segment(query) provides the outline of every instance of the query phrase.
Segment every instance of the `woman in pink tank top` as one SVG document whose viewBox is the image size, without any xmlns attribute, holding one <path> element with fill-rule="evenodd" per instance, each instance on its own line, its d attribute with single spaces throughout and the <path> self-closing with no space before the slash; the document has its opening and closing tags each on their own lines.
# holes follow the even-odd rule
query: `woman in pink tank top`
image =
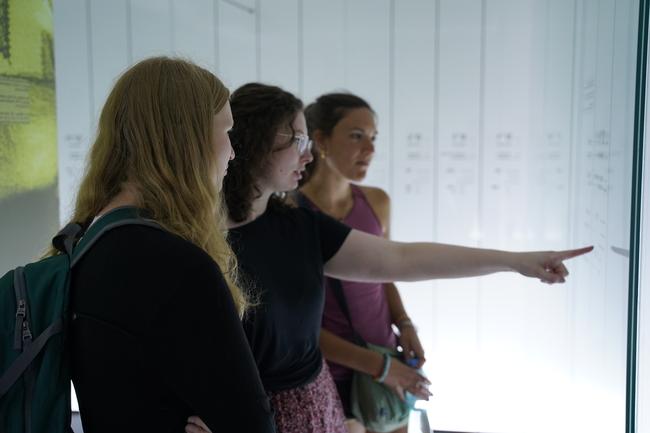
<svg viewBox="0 0 650 433">
<path fill-rule="evenodd" d="M 345 93 L 334 93 L 321 96 L 305 110 L 309 132 L 316 146 L 314 162 L 309 166 L 306 181 L 300 190 L 304 199 L 309 205 L 338 219 L 353 228 L 379 236 L 388 237 L 390 203 L 388 195 L 379 188 L 359 186 L 354 183 L 364 179 L 374 153 L 374 141 L 377 133 L 374 112 L 366 101 L 354 95 Z M 333 281 L 326 277 L 326 296 L 321 335 L 321 350 L 327 360 L 345 410 L 349 432 L 365 432 L 364 427 L 352 418 L 350 411 L 350 390 L 353 369 L 372 375 L 376 372 L 365 370 L 378 362 L 372 360 L 382 355 L 353 344 L 353 329 L 367 342 L 393 348 L 399 344 L 403 348 L 407 359 L 411 358 L 418 368 L 425 362 L 424 353 L 415 329 L 404 308 L 398 291 L 394 284 L 368 283 L 340 281 L 352 323 L 352 328 L 332 291 Z M 399 370 L 410 367 L 398 362 L 388 373 L 399 377 Z M 399 328 L 399 337 L 393 331 L 393 323 Z M 395 432 L 407 432 L 406 426 Z"/>
</svg>

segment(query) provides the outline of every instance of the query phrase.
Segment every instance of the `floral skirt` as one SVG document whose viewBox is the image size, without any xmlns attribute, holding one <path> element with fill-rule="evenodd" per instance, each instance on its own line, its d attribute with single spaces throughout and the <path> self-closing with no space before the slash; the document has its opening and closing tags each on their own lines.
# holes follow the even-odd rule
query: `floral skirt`
<svg viewBox="0 0 650 433">
<path fill-rule="evenodd" d="M 322 370 L 312 382 L 296 388 L 271 393 L 271 404 L 275 412 L 275 421 L 278 433 L 346 433 L 345 420 L 341 403 L 333 380 L 325 361 L 323 360 Z"/>
</svg>

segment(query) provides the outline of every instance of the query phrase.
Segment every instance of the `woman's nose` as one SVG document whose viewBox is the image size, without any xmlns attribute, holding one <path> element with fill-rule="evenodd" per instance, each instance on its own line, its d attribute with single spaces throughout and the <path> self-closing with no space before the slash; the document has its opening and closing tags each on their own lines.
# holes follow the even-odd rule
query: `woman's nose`
<svg viewBox="0 0 650 433">
<path fill-rule="evenodd" d="M 301 160 L 306 162 L 307 163 L 308 163 L 314 160 L 313 154 L 311 149 L 309 149 L 301 155 Z"/>
<path fill-rule="evenodd" d="M 368 151 L 370 153 L 374 153 L 375 151 L 375 144 L 373 140 L 371 139 L 367 139 L 364 148 L 364 150 Z"/>
</svg>

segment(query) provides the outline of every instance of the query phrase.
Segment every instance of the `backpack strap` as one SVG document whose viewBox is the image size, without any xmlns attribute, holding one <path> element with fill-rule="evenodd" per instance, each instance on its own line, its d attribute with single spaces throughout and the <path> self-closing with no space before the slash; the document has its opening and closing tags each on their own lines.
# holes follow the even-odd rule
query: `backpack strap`
<svg viewBox="0 0 650 433">
<path fill-rule="evenodd" d="M 58 319 L 42 332 L 30 345 L 26 346 L 22 353 L 16 359 L 5 373 L 0 378 L 0 399 L 24 372 L 37 356 L 50 338 L 62 331 L 63 327 L 62 319 Z"/>
<path fill-rule="evenodd" d="M 53 246 L 59 251 L 66 254 L 70 257 L 72 257 L 73 249 L 75 244 L 83 230 L 83 227 L 77 223 L 71 222 L 58 232 L 52 241 Z"/>
<path fill-rule="evenodd" d="M 19 267 L 14 270 L 14 287 L 18 308 L 16 322 L 15 346 L 22 351 L 0 378 L 0 398 L 2 398 L 15 382 L 24 374 L 27 388 L 26 396 L 33 390 L 34 374 L 30 368 L 31 364 L 45 346 L 51 337 L 63 331 L 64 325 L 64 318 L 59 318 L 47 327 L 36 339 L 32 340 L 32 335 L 28 326 L 23 326 L 30 323 L 29 310 L 27 303 L 27 290 L 23 268 Z M 70 259 L 70 268 L 75 265 L 102 235 L 115 228 L 126 225 L 142 225 L 158 229 L 164 230 L 162 226 L 152 220 L 144 218 L 140 215 L 140 210 L 134 207 L 125 207 L 115 209 L 99 218 L 86 232 L 76 246 L 74 246 L 83 230 L 81 224 L 71 223 L 65 226 L 54 238 L 52 242 L 56 249 L 68 255 Z M 30 405 L 25 405 L 26 419 L 29 420 Z M 27 431 L 31 430 L 28 424 Z"/>
<path fill-rule="evenodd" d="M 70 268 L 74 267 L 96 242 L 107 232 L 118 227 L 129 225 L 139 225 L 146 226 L 161 230 L 165 230 L 162 226 L 153 220 L 145 218 L 141 215 L 141 210 L 135 207 L 121 207 L 113 210 L 100 217 L 95 223 L 91 225 L 76 246 L 71 256 L 71 261 Z"/>
<path fill-rule="evenodd" d="M 30 329 L 31 315 L 27 298 L 27 290 L 23 267 L 19 267 L 14 270 L 14 288 L 17 305 L 16 321 L 15 328 L 14 349 L 24 352 L 32 344 L 33 336 Z M 35 373 L 30 360 L 22 373 L 24 376 L 25 392 L 24 397 L 24 409 L 25 433 L 31 433 L 31 417 L 33 394 L 35 382 Z"/>
</svg>

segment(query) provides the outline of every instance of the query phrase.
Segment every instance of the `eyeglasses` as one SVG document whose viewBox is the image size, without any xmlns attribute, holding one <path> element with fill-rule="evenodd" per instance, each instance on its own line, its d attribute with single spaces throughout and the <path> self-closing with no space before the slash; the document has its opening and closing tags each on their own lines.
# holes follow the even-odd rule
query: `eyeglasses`
<svg viewBox="0 0 650 433">
<path fill-rule="evenodd" d="M 292 144 L 296 144 L 300 155 L 303 155 L 310 151 L 311 151 L 313 143 L 311 139 L 306 135 L 295 135 L 283 133 L 277 133 L 278 136 L 293 138 Z"/>
</svg>

